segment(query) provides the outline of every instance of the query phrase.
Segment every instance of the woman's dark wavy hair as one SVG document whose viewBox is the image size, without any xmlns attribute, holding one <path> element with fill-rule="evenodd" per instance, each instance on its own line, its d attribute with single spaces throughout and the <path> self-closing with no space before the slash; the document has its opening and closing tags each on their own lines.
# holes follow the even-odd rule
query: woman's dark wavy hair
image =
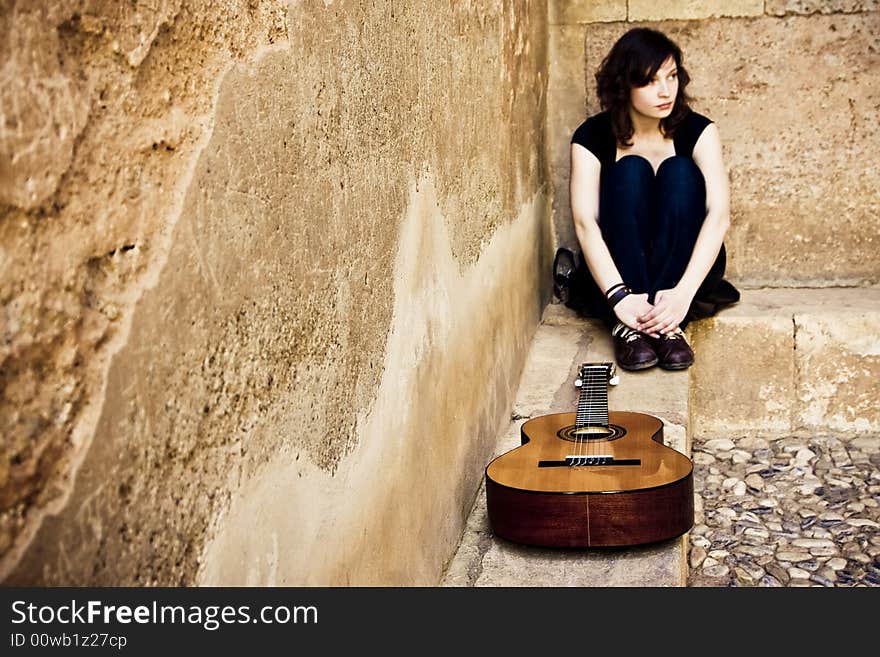
<svg viewBox="0 0 880 657">
<path fill-rule="evenodd" d="M 633 28 L 626 33 L 614 44 L 596 72 L 597 92 L 602 110 L 609 110 L 614 134 L 619 144 L 630 147 L 634 129 L 629 111 L 631 90 L 648 84 L 661 66 L 670 56 L 674 57 L 678 72 L 679 86 L 671 114 L 659 123 L 664 136 L 671 137 L 690 110 L 690 97 L 684 92 L 690 78 L 682 63 L 683 57 L 680 48 L 662 32 L 648 28 Z"/>
</svg>

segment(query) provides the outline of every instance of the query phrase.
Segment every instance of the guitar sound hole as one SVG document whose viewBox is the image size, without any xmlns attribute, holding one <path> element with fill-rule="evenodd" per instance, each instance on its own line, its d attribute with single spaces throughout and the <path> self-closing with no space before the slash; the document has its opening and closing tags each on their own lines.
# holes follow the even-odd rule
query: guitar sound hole
<svg viewBox="0 0 880 657">
<path fill-rule="evenodd" d="M 626 430 L 622 426 L 612 424 L 608 426 L 590 426 L 578 428 L 574 425 L 570 425 L 562 428 L 557 431 L 557 436 L 562 439 L 574 442 L 582 442 L 596 440 L 610 441 L 618 439 L 626 434 Z"/>
<path fill-rule="evenodd" d="M 605 438 L 613 434 L 613 430 L 608 427 L 600 426 L 598 427 L 584 427 L 575 429 L 573 435 L 579 439 Z"/>
</svg>

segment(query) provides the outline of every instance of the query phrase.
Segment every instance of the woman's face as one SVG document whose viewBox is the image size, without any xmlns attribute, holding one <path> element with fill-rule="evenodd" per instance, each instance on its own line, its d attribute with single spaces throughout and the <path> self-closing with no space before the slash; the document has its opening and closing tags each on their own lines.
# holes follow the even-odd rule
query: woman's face
<svg viewBox="0 0 880 657">
<path fill-rule="evenodd" d="M 671 55 L 660 67 L 651 81 L 645 86 L 631 88 L 631 107 L 638 114 L 649 118 L 662 119 L 670 115 L 678 90 L 679 83 L 676 64 L 674 59 Z"/>
</svg>

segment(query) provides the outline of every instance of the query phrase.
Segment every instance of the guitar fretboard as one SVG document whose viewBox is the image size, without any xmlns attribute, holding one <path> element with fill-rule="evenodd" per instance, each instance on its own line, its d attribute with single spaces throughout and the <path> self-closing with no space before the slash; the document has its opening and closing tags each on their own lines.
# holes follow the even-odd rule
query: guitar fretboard
<svg viewBox="0 0 880 657">
<path fill-rule="evenodd" d="M 582 428 L 588 426 L 609 426 L 608 407 L 608 388 L 609 372 L 607 366 L 601 365 L 599 366 L 585 366 L 581 373 L 581 385 L 576 414 L 576 428 Z"/>
</svg>

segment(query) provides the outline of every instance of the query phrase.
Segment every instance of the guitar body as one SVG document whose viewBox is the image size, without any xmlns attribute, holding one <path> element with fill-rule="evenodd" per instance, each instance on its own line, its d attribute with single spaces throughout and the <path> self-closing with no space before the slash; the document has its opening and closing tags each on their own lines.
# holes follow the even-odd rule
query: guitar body
<svg viewBox="0 0 880 657">
<path fill-rule="evenodd" d="M 685 455 L 663 444 L 663 422 L 654 416 L 635 412 L 607 411 L 606 435 L 585 440 L 576 437 L 576 413 L 561 413 L 539 416 L 525 422 L 521 429 L 522 445 L 493 460 L 485 470 L 488 515 L 492 531 L 500 537 L 523 544 L 552 547 L 628 546 L 651 543 L 677 537 L 688 531 L 694 523 L 693 464 Z"/>
</svg>

